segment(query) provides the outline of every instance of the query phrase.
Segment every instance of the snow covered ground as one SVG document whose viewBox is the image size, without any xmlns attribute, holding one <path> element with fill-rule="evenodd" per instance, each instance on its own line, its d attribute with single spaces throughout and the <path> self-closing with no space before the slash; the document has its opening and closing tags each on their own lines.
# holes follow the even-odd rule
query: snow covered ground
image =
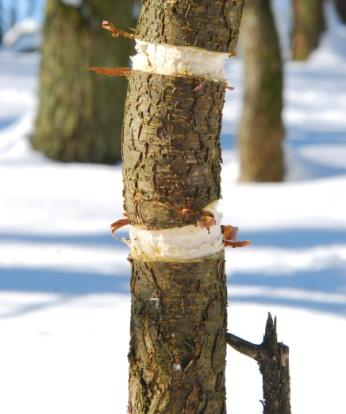
<svg viewBox="0 0 346 414">
<path fill-rule="evenodd" d="M 122 189 L 120 167 L 53 163 L 31 150 L 28 141 L 32 128 L 36 103 L 38 55 L 0 52 L 0 412 L 6 414 L 34 413 L 39 414 L 110 414 L 126 412 L 130 298 L 129 293 L 129 269 L 126 246 L 110 237 L 109 224 L 122 215 L 121 193 Z M 285 115 L 287 134 L 286 147 L 288 171 L 286 182 L 281 184 L 239 184 L 236 180 L 238 168 L 234 141 L 241 105 L 242 81 L 240 60 L 231 61 L 228 70 L 230 81 L 237 89 L 227 95 L 222 139 L 224 151 L 223 181 L 224 223 L 240 226 L 241 239 L 252 239 L 253 247 L 227 252 L 227 270 L 229 286 L 229 319 L 231 331 L 249 340 L 260 343 L 268 310 L 278 317 L 279 339 L 290 345 L 293 413 L 344 414 L 346 410 L 344 394 L 346 363 L 344 352 L 346 342 L 346 29 L 333 22 L 319 49 L 306 64 L 286 63 Z M 231 414 L 261 414 L 261 379 L 254 361 L 229 350 L 227 380 L 229 410 Z M 329 9 L 330 21 L 335 18 Z"/>
</svg>

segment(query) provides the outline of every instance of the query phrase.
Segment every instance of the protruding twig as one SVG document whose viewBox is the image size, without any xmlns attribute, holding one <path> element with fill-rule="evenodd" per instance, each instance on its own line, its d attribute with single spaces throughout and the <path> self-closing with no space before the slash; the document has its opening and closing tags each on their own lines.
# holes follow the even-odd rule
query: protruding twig
<svg viewBox="0 0 346 414">
<path fill-rule="evenodd" d="M 124 219 L 120 219 L 116 221 L 111 224 L 111 231 L 113 235 L 118 229 L 119 229 L 129 224 L 129 220 L 126 218 Z"/>
<path fill-rule="evenodd" d="M 114 77 L 118 76 L 129 77 L 131 74 L 132 70 L 131 68 L 123 67 L 105 68 L 107 67 L 90 67 L 89 70 L 94 72 L 98 74 L 101 74 Z"/>
<path fill-rule="evenodd" d="M 261 351 L 261 345 L 254 344 L 243 339 L 231 333 L 226 333 L 226 342 L 236 350 L 241 353 L 247 356 L 256 360 L 257 360 L 258 356 Z"/>
<path fill-rule="evenodd" d="M 225 88 L 226 90 L 230 90 L 231 91 L 235 89 L 234 87 L 227 83 L 225 83 Z"/>
<path fill-rule="evenodd" d="M 222 231 L 224 236 L 224 246 L 227 247 L 237 248 L 238 247 L 247 247 L 247 246 L 251 245 L 251 241 L 246 240 L 244 241 L 236 241 L 237 231 L 238 233 L 238 229 L 239 228 L 228 225 L 224 225 L 220 227 L 222 227 Z"/>
<path fill-rule="evenodd" d="M 263 414 L 291 414 L 290 399 L 290 386 L 289 363 L 289 349 L 285 344 L 277 342 L 277 328 L 276 317 L 274 320 L 269 312 L 266 325 L 264 338 L 261 344 L 254 344 L 238 337 L 230 333 L 226 333 L 226 342 L 236 350 L 241 353 L 256 360 L 258 363 L 263 379 L 263 393 L 264 395 L 263 408 Z"/>
<path fill-rule="evenodd" d="M 110 32 L 114 38 L 122 37 L 127 38 L 133 40 L 135 40 L 135 36 L 134 35 L 124 31 L 120 29 L 115 26 L 110 22 L 106 20 L 105 19 L 102 23 L 102 28 Z"/>
</svg>

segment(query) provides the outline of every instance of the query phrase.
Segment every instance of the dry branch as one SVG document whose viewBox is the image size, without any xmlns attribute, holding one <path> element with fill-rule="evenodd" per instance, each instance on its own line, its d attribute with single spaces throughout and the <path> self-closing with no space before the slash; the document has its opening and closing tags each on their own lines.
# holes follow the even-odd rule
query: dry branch
<svg viewBox="0 0 346 414">
<path fill-rule="evenodd" d="M 236 336 L 230 333 L 226 333 L 226 341 L 232 348 L 245 355 L 256 360 L 259 366 L 263 379 L 263 394 L 264 398 L 263 405 L 263 414 L 291 414 L 290 397 L 289 353 L 289 349 L 285 344 L 277 342 L 277 330 L 276 317 L 274 320 L 269 312 L 266 325 L 264 338 L 261 344 L 254 344 Z"/>
</svg>

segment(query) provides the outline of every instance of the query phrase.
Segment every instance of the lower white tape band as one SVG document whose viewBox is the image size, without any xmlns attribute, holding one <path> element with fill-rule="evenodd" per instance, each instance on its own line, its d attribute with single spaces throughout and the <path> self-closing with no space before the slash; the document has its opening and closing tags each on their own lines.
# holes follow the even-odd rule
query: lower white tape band
<svg viewBox="0 0 346 414">
<path fill-rule="evenodd" d="M 221 215 L 217 210 L 217 202 L 203 209 L 213 213 L 216 223 L 208 229 L 199 227 L 195 225 L 159 230 L 147 230 L 137 226 L 131 226 L 130 231 L 130 239 L 129 244 L 131 255 L 134 258 L 146 261 L 186 261 L 206 257 L 219 253 L 224 250 L 223 235 L 221 229 Z"/>
</svg>

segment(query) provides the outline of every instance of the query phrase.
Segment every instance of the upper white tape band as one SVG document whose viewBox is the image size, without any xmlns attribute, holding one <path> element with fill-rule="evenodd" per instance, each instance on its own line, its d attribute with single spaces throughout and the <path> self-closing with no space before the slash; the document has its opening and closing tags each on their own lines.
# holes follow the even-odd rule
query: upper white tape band
<svg viewBox="0 0 346 414">
<path fill-rule="evenodd" d="M 146 261 L 184 261 L 206 257 L 219 253 L 224 250 L 223 235 L 221 229 L 221 215 L 217 210 L 217 202 L 205 208 L 205 210 L 212 212 L 217 223 L 208 229 L 199 227 L 195 225 L 159 230 L 148 230 L 135 226 L 131 226 L 130 231 L 130 239 L 129 244 L 131 255 L 134 258 Z"/>
<path fill-rule="evenodd" d="M 159 44 L 142 41 L 137 39 L 135 47 L 137 52 L 135 56 L 131 57 L 133 69 L 151 73 L 167 75 L 191 75 L 204 77 L 219 81 L 225 81 L 225 64 L 230 55 L 226 53 L 220 53 L 207 51 L 192 47 L 181 47 L 164 44 Z"/>
</svg>

